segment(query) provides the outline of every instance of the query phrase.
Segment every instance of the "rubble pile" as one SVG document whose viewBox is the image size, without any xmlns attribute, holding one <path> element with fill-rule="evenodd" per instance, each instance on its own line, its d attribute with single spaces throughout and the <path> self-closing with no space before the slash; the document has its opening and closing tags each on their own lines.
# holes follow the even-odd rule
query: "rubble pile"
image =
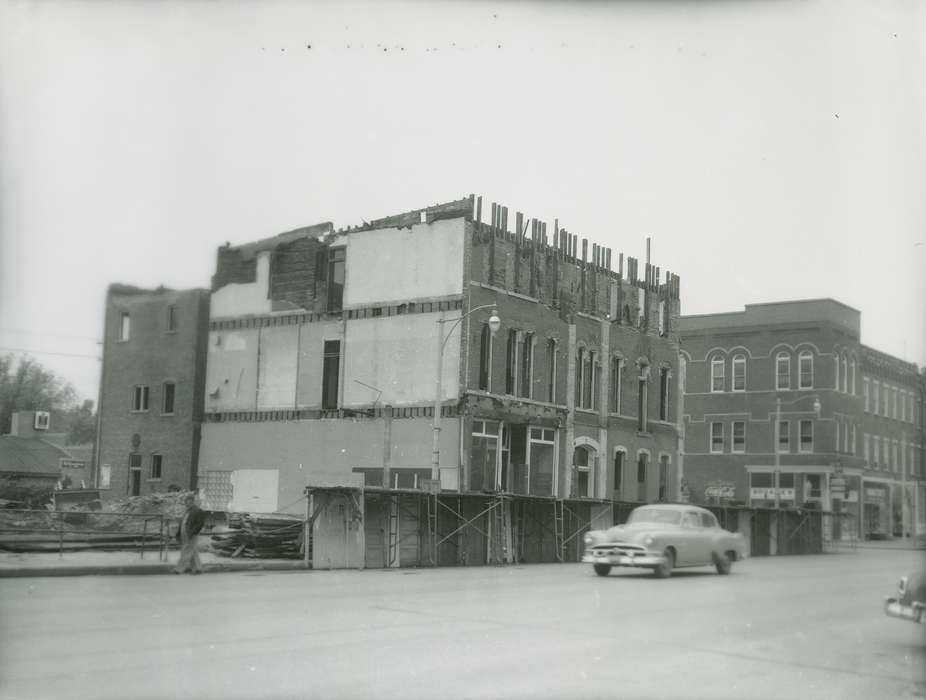
<svg viewBox="0 0 926 700">
<path fill-rule="evenodd" d="M 240 526 L 212 534 L 212 549 L 216 554 L 233 557 L 266 558 L 289 558 L 298 559 L 302 557 L 302 545 L 304 529 L 302 517 L 283 514 L 244 514 L 230 522 Z"/>
</svg>

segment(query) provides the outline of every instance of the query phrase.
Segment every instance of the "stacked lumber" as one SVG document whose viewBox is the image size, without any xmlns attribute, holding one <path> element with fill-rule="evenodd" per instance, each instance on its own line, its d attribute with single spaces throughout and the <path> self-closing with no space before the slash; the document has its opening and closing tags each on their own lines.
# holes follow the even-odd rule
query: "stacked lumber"
<svg viewBox="0 0 926 700">
<path fill-rule="evenodd" d="M 302 558 L 302 544 L 304 528 L 304 521 L 301 517 L 282 514 L 244 514 L 239 518 L 230 521 L 239 527 L 232 527 L 222 532 L 214 532 L 212 536 L 212 549 L 216 554 L 233 557 L 264 558 Z"/>
</svg>

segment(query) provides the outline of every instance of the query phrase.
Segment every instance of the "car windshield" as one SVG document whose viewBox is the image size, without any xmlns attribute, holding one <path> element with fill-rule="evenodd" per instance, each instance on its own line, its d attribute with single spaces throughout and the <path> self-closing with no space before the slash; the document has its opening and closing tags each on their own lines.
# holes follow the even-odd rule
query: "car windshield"
<svg viewBox="0 0 926 700">
<path fill-rule="evenodd" d="M 645 508 L 633 511 L 628 520 L 628 524 L 645 523 L 649 522 L 654 523 L 679 524 L 681 515 L 680 511 L 666 509 L 652 508 Z"/>
</svg>

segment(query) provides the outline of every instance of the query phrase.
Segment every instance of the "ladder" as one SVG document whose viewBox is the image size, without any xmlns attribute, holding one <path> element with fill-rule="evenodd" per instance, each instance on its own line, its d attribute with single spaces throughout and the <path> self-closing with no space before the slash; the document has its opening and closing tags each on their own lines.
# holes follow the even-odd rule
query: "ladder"
<svg viewBox="0 0 926 700">
<path fill-rule="evenodd" d="M 557 561 L 563 562 L 565 558 L 565 507 L 563 499 L 556 499 L 553 501 L 554 511 L 554 550 Z"/>
<path fill-rule="evenodd" d="M 489 503 L 491 509 L 489 513 L 488 548 L 488 563 L 504 564 L 512 562 L 511 537 L 510 502 L 502 497 L 497 497 L 494 501 Z"/>
<path fill-rule="evenodd" d="M 513 553 L 513 562 L 524 561 L 524 550 L 526 523 L 525 517 L 526 504 L 523 500 L 516 503 L 512 503 L 512 508 L 516 508 L 513 517 L 514 521 L 513 526 L 513 536 L 516 542 Z"/>
</svg>

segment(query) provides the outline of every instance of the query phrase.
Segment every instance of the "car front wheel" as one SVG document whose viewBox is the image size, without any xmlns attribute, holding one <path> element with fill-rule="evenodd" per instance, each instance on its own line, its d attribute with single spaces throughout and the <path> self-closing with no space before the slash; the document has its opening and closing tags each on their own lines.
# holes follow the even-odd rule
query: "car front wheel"
<svg viewBox="0 0 926 700">
<path fill-rule="evenodd" d="M 665 563 L 658 565 L 654 570 L 655 576 L 659 578 L 668 578 L 671 574 L 675 561 L 675 555 L 673 549 L 667 549 L 664 551 Z"/>
<path fill-rule="evenodd" d="M 715 555 L 715 566 L 716 570 L 719 575 L 727 575 L 731 572 L 732 566 L 732 559 L 729 553 L 725 553 L 723 554 Z"/>
<path fill-rule="evenodd" d="M 608 564 L 599 564 L 595 563 L 593 566 L 595 573 L 599 576 L 606 576 L 610 573 L 612 566 Z"/>
</svg>

